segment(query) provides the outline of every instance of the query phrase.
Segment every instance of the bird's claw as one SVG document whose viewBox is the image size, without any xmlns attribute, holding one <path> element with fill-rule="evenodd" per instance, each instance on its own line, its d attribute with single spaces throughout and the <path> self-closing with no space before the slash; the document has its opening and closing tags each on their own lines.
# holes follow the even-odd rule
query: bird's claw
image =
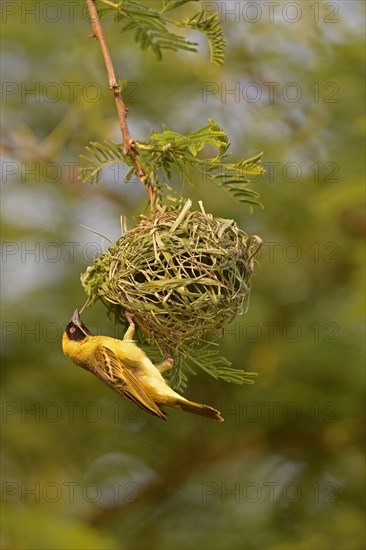
<svg viewBox="0 0 366 550">
<path fill-rule="evenodd" d="M 173 368 L 174 362 L 174 360 L 172 356 L 169 351 L 169 349 L 165 347 L 164 350 L 166 356 L 166 360 Z"/>
<path fill-rule="evenodd" d="M 134 325 L 134 320 L 135 314 L 133 313 L 127 312 L 126 311 L 125 316 L 128 322 L 131 326 Z"/>
</svg>

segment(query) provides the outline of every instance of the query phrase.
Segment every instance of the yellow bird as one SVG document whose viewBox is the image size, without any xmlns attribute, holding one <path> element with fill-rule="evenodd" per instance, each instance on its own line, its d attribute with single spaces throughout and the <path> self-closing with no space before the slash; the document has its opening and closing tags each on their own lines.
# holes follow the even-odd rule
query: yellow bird
<svg viewBox="0 0 366 550">
<path fill-rule="evenodd" d="M 76 310 L 65 330 L 62 341 L 63 352 L 76 364 L 89 371 L 95 375 L 117 392 L 124 395 L 146 411 L 166 421 L 166 414 L 161 407 L 172 407 L 223 422 L 220 412 L 209 406 L 188 401 L 169 387 L 161 374 L 173 366 L 173 359 L 169 357 L 159 365 L 155 366 L 143 351 L 136 344 L 133 340 L 135 329 L 132 314 L 126 314 L 129 323 L 129 327 L 122 340 L 104 336 L 93 336 L 81 321 L 78 310 Z"/>
</svg>

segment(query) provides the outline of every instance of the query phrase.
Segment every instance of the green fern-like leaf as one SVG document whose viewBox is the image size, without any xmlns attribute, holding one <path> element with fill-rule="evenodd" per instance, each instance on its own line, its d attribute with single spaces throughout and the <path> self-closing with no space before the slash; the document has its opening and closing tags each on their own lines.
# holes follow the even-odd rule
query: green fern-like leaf
<svg viewBox="0 0 366 550">
<path fill-rule="evenodd" d="M 80 156 L 85 163 L 81 168 L 79 178 L 84 183 L 88 182 L 93 184 L 98 182 L 103 168 L 107 167 L 115 163 L 124 163 L 131 166 L 131 159 L 123 154 L 123 146 L 113 141 L 108 140 L 104 140 L 103 143 L 95 142 L 90 142 L 86 149 L 87 154 Z"/>
<path fill-rule="evenodd" d="M 209 164 L 203 168 L 199 167 L 197 168 L 201 173 L 203 181 L 211 181 L 227 192 L 239 202 L 243 202 L 262 207 L 262 205 L 259 201 L 259 194 L 255 191 L 247 187 L 252 180 L 264 173 L 264 169 L 260 165 L 263 153 L 261 153 L 247 160 L 243 160 L 234 164 L 222 162 Z"/>
<path fill-rule="evenodd" d="M 163 0 L 163 8 L 160 13 L 175 9 L 189 3 L 194 2 L 199 2 L 199 0 Z"/>
<path fill-rule="evenodd" d="M 215 63 L 220 66 L 224 61 L 224 55 L 226 44 L 223 33 L 218 14 L 214 13 L 208 18 L 206 12 L 203 8 L 200 12 L 196 13 L 192 18 L 176 23 L 180 26 L 197 30 L 205 35 L 209 43 L 211 55 L 211 62 Z"/>
<path fill-rule="evenodd" d="M 158 147 L 167 152 L 172 151 L 183 154 L 188 150 L 195 158 L 205 145 L 211 145 L 220 149 L 227 146 L 227 138 L 226 134 L 215 122 L 210 120 L 209 124 L 198 130 L 192 132 L 186 135 L 182 135 L 169 129 L 166 125 L 163 125 L 163 133 L 155 132 L 151 135 L 150 141 L 157 143 Z"/>
<path fill-rule="evenodd" d="M 209 343 L 199 348 L 192 348 L 186 347 L 182 352 L 175 364 L 174 369 L 170 375 L 169 380 L 170 384 L 179 390 L 184 390 L 186 383 L 187 375 L 196 374 L 197 369 L 201 369 L 214 378 L 223 380 L 227 382 L 238 384 L 253 384 L 257 373 L 249 372 L 231 367 L 231 362 L 221 356 L 217 345 L 213 343 Z"/>
</svg>

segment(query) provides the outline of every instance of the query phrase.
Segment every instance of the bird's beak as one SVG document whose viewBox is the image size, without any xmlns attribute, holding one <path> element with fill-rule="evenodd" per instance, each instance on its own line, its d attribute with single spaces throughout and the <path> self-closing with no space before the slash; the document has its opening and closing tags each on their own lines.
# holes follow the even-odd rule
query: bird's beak
<svg viewBox="0 0 366 550">
<path fill-rule="evenodd" d="M 91 335 L 91 333 L 87 328 L 82 322 L 80 318 L 80 315 L 78 309 L 75 310 L 70 322 L 71 323 L 78 327 L 86 336 Z"/>
<path fill-rule="evenodd" d="M 81 321 L 78 309 L 76 309 L 71 319 L 71 322 L 78 326 L 81 326 Z"/>
</svg>

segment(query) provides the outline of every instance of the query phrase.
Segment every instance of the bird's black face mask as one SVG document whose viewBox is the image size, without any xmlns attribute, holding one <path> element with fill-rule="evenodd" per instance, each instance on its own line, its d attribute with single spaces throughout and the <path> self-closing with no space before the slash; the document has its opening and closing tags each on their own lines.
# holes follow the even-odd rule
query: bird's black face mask
<svg viewBox="0 0 366 550">
<path fill-rule="evenodd" d="M 73 341 L 80 341 L 84 340 L 87 336 L 87 335 L 91 335 L 90 331 L 83 325 L 82 326 L 78 326 L 72 322 L 71 322 L 67 325 L 66 330 L 66 332 L 69 339 Z"/>
<path fill-rule="evenodd" d="M 72 318 L 66 328 L 66 333 L 69 339 L 73 341 L 81 341 L 85 339 L 89 335 L 91 335 L 91 333 L 80 320 L 79 313 L 77 309 L 74 313 Z"/>
</svg>

